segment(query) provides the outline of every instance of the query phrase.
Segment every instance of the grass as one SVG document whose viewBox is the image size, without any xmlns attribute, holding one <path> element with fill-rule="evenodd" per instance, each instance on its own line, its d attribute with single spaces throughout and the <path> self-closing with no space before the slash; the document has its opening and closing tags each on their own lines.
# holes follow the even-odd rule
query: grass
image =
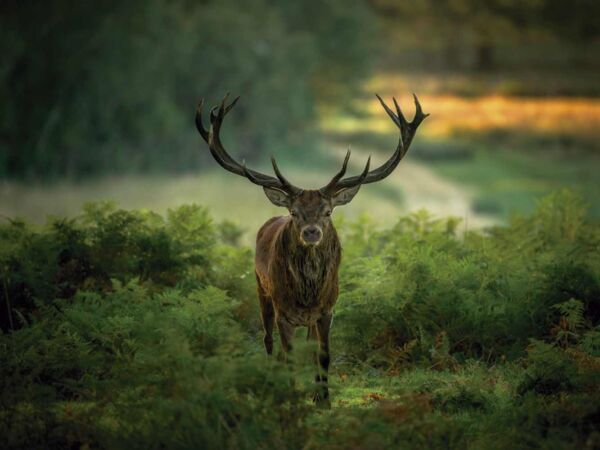
<svg viewBox="0 0 600 450">
<path fill-rule="evenodd" d="M 561 159 L 545 158 L 541 155 L 531 156 L 521 153 L 498 151 L 483 147 L 470 158 L 459 160 L 431 162 L 431 167 L 446 178 L 474 187 L 477 193 L 472 207 L 477 211 L 495 214 L 505 217 L 513 213 L 527 213 L 534 208 L 538 199 L 551 191 L 561 187 L 568 187 L 579 191 L 590 206 L 590 214 L 595 217 L 600 217 L 600 185 L 598 181 L 598 171 L 600 167 L 600 159 L 577 159 L 567 162 Z"/>
<path fill-rule="evenodd" d="M 509 365 L 490 368 L 474 361 L 454 371 L 444 371 L 421 368 L 406 369 L 392 375 L 387 373 L 367 370 L 355 372 L 350 376 L 339 372 L 333 375 L 332 390 L 335 394 L 334 405 L 340 407 L 353 406 L 363 408 L 375 408 L 390 402 L 402 402 L 408 399 L 418 399 L 425 400 L 431 408 L 438 408 L 447 412 L 454 413 L 470 409 L 480 410 L 479 416 L 492 405 L 502 406 L 513 400 L 516 395 L 513 376 L 521 369 Z"/>
</svg>

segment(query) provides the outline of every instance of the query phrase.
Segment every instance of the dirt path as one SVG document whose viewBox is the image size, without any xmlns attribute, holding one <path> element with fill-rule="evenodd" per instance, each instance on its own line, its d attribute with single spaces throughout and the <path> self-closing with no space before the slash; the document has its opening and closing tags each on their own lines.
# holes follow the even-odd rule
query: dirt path
<svg viewBox="0 0 600 450">
<path fill-rule="evenodd" d="M 437 217 L 454 216 L 462 218 L 467 229 L 475 229 L 497 224 L 499 220 L 493 217 L 476 213 L 472 208 L 474 194 L 464 187 L 443 178 L 426 165 L 408 157 L 399 166 L 394 173 L 385 180 L 386 184 L 394 187 L 404 199 L 403 211 L 408 212 L 425 208 Z M 383 162 L 383 157 L 380 152 L 372 151 L 362 148 L 352 148 L 352 157 L 349 164 L 355 172 L 360 171 L 369 154 L 378 155 L 372 159 L 372 167 L 376 167 Z M 341 162 L 346 152 L 346 148 L 335 148 Z"/>
<path fill-rule="evenodd" d="M 407 208 L 411 210 L 424 208 L 433 212 L 437 215 L 446 216 L 450 215 L 461 217 L 468 228 L 479 228 L 497 223 L 497 220 L 489 216 L 478 214 L 472 210 L 473 196 L 467 189 L 442 178 L 425 165 L 417 162 L 403 161 L 402 176 L 395 177 L 392 183 L 404 192 Z"/>
<path fill-rule="evenodd" d="M 162 213 L 183 203 L 198 203 L 209 207 L 216 220 L 232 220 L 248 231 L 248 244 L 253 243 L 253 232 L 269 217 L 283 213 L 281 209 L 271 205 L 265 198 L 262 190 L 251 188 L 245 179 L 227 174 L 220 170 L 195 174 L 182 175 L 109 177 L 76 184 L 65 182 L 50 186 L 36 186 L 8 183 L 0 184 L 0 216 L 5 218 L 18 216 L 43 224 L 47 215 L 72 216 L 79 214 L 84 203 L 89 201 L 114 200 L 119 207 L 148 209 Z M 442 178 L 424 164 L 415 161 L 408 156 L 391 176 L 379 185 L 363 189 L 350 205 L 336 212 L 351 221 L 365 213 L 382 226 L 393 224 L 400 215 L 421 209 L 427 209 L 436 217 L 454 216 L 462 218 L 467 229 L 480 228 L 494 223 L 493 219 L 475 213 L 471 210 L 472 194 L 458 185 Z M 341 163 L 346 150 L 340 147 L 325 146 L 333 151 L 331 165 L 320 170 L 310 170 L 285 166 L 284 171 L 294 181 L 307 188 L 317 188 L 325 184 Z M 369 153 L 365 149 L 355 148 L 352 155 L 350 172 L 356 173 L 360 171 Z M 386 156 L 374 151 L 373 166 L 381 164 Z"/>
</svg>

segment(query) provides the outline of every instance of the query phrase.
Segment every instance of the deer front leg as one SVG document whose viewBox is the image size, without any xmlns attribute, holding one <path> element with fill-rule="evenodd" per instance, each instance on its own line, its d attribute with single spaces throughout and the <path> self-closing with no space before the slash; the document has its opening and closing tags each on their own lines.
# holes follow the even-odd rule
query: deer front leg
<svg viewBox="0 0 600 450">
<path fill-rule="evenodd" d="M 261 285 L 257 274 L 258 292 L 261 316 L 263 326 L 264 334 L 263 342 L 268 355 L 272 355 L 273 344 L 273 340 L 272 336 L 274 323 L 274 309 L 272 301 L 270 297 L 268 297 Z"/>
<path fill-rule="evenodd" d="M 273 337 L 272 337 L 274 321 L 274 312 L 272 302 L 270 298 L 260 297 L 261 315 L 263 325 L 264 335 L 263 341 L 267 354 L 270 355 L 272 354 L 273 346 Z"/>
<path fill-rule="evenodd" d="M 329 399 L 328 382 L 328 370 L 330 362 L 329 343 L 329 333 L 332 320 L 332 314 L 330 313 L 317 320 L 316 328 L 319 345 L 318 361 L 319 363 L 319 372 L 316 377 L 317 387 L 317 393 L 315 394 L 314 401 L 318 403 L 322 403 L 326 406 L 330 405 Z"/>
<path fill-rule="evenodd" d="M 317 325 L 313 324 L 308 326 L 307 339 L 308 342 L 315 342 L 318 346 L 318 340 Z M 317 347 L 314 353 L 314 357 L 317 368 L 317 375 L 315 376 L 315 380 L 318 384 L 321 378 L 319 358 L 319 351 Z"/>
<path fill-rule="evenodd" d="M 282 316 L 276 316 L 276 321 L 284 354 L 287 355 L 291 351 L 292 347 L 291 343 L 294 332 L 294 327 Z"/>
</svg>

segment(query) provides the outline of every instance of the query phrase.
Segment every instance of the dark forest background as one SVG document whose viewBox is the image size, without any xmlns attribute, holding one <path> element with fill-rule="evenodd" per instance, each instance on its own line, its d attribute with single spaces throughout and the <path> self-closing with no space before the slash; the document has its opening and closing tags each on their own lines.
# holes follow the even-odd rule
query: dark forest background
<svg viewBox="0 0 600 450">
<path fill-rule="evenodd" d="M 319 108 L 359 113 L 349 100 L 364 90 L 364 81 L 377 72 L 388 71 L 427 75 L 460 73 L 470 75 L 474 91 L 490 88 L 490 73 L 508 78 L 504 87 L 519 94 L 598 96 L 600 89 L 592 76 L 598 72 L 599 3 L 592 0 L 575 0 L 566 5 L 560 0 L 493 0 L 485 2 L 462 0 L 397 2 L 386 0 L 347 2 L 340 0 L 290 2 L 282 0 L 209 1 L 172 0 L 75 2 L 71 1 L 2 1 L 0 5 L 0 51 L 3 59 L 0 74 L 0 178 L 50 180 L 63 177 L 78 178 L 107 173 L 151 171 L 191 171 L 207 163 L 207 154 L 198 152 L 198 137 L 192 123 L 195 106 L 202 96 L 211 104 L 218 101 L 227 90 L 244 97 L 230 121 L 228 140 L 249 160 L 254 161 L 278 146 L 310 153 L 319 137 L 315 131 Z"/>
</svg>

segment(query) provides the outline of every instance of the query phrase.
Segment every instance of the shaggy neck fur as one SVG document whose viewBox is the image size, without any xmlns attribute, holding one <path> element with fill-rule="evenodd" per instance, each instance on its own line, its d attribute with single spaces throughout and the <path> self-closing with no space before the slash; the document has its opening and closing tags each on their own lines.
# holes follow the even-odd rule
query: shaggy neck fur
<svg viewBox="0 0 600 450">
<path fill-rule="evenodd" d="M 285 256 L 287 276 L 287 280 L 290 285 L 290 290 L 294 295 L 294 299 L 297 304 L 307 307 L 315 306 L 320 301 L 319 297 L 334 277 L 340 260 L 340 245 L 335 228 L 331 225 L 324 232 L 321 242 L 315 246 L 307 246 L 300 241 L 298 234 L 291 222 L 286 225 L 279 241 L 280 249 Z"/>
</svg>

